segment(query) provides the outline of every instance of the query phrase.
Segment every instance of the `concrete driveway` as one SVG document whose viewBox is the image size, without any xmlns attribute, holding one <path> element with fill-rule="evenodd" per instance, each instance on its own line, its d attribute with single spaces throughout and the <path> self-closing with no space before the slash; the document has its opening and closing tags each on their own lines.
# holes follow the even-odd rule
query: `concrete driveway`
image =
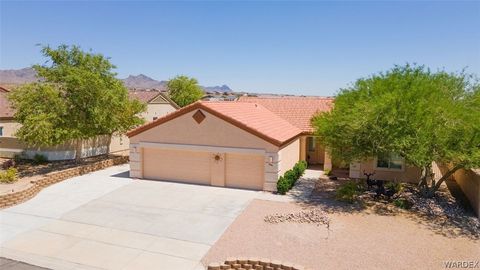
<svg viewBox="0 0 480 270">
<path fill-rule="evenodd" d="M 1 256 L 53 269 L 203 269 L 199 261 L 238 215 L 242 212 L 252 199 L 261 196 L 272 196 L 261 192 L 174 183 L 128 179 L 128 165 L 121 165 L 70 179 L 44 189 L 33 199 L 17 206 L 0 211 L 0 232 Z"/>
</svg>

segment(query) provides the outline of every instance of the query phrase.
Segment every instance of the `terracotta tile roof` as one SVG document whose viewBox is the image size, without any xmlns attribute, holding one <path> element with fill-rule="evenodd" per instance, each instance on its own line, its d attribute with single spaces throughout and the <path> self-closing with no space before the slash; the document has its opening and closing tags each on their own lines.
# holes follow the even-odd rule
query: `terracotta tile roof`
<svg viewBox="0 0 480 270">
<path fill-rule="evenodd" d="M 260 104 L 269 110 L 283 118 L 300 129 L 305 133 L 312 133 L 313 131 L 310 120 L 316 114 L 320 112 L 326 112 L 331 110 L 333 105 L 334 99 L 330 97 L 269 97 L 265 98 L 259 97 L 245 97 L 243 96 L 239 98 L 237 102 L 248 102 Z"/>
<path fill-rule="evenodd" d="M 177 109 L 181 108 L 174 102 L 174 101 L 169 98 L 167 94 L 160 92 L 162 91 L 148 90 L 150 91 L 142 90 L 129 90 L 129 95 L 130 99 L 137 99 L 144 103 L 148 103 L 155 99 L 156 97 L 161 96 L 174 107 Z"/>
<path fill-rule="evenodd" d="M 132 91 L 133 90 L 129 91 L 129 97 L 132 99 L 137 99 L 142 102 L 147 103 L 159 95 L 160 95 L 160 91 L 154 91 L 136 90 Z"/>
<path fill-rule="evenodd" d="M 0 86 L 0 118 L 7 119 L 12 119 L 15 111 L 10 107 L 10 104 L 7 98 L 7 93 L 11 92 L 9 90 L 5 88 Z"/>
<path fill-rule="evenodd" d="M 142 126 L 128 132 L 127 135 L 131 137 L 149 129 L 162 124 L 182 115 L 195 110 L 200 109 L 204 110 L 228 122 L 253 134 L 275 145 L 279 146 L 284 144 L 299 135 L 302 131 L 285 120 L 264 107 L 255 103 L 233 102 L 226 101 L 212 102 L 199 101 Z"/>
</svg>

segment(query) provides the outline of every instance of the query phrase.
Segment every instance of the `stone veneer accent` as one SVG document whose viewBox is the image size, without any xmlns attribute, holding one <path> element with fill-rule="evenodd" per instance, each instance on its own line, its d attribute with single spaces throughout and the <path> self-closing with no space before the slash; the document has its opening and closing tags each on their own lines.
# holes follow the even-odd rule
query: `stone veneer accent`
<svg viewBox="0 0 480 270">
<path fill-rule="evenodd" d="M 208 266 L 207 270 L 251 270 L 249 269 L 256 270 L 308 270 L 305 267 L 288 263 L 284 263 L 276 261 L 272 261 L 265 259 L 227 259 L 223 264 L 213 263 Z"/>
<path fill-rule="evenodd" d="M 66 179 L 85 174 L 91 172 L 99 170 L 112 166 L 122 164 L 128 162 L 128 156 L 120 156 L 108 159 L 89 164 L 82 165 L 78 167 L 66 169 L 61 171 L 47 173 L 41 178 L 35 181 L 32 181 L 32 185 L 25 189 L 18 191 L 6 194 L 0 195 L 0 208 L 9 207 L 20 203 L 28 200 L 33 197 L 43 188 L 55 183 L 60 182 Z"/>
</svg>

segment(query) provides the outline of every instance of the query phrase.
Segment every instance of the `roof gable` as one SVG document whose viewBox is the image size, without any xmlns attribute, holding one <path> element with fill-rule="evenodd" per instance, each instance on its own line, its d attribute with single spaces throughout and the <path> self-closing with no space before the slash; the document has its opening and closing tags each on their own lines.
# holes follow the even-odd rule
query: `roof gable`
<svg viewBox="0 0 480 270">
<path fill-rule="evenodd" d="M 169 104 L 173 106 L 174 108 L 179 109 L 179 106 L 164 93 L 157 91 L 136 90 L 132 90 L 128 92 L 131 99 L 136 99 L 144 103 L 151 104 Z"/>
<path fill-rule="evenodd" d="M 297 136 L 301 134 L 301 130 L 292 125 L 286 121 L 265 108 L 259 105 L 251 103 L 227 102 L 197 102 L 178 110 L 163 117 L 139 127 L 127 133 L 130 138 L 154 127 L 172 120 L 189 112 L 201 109 L 219 118 L 260 138 L 277 146 L 281 146 Z"/>
</svg>

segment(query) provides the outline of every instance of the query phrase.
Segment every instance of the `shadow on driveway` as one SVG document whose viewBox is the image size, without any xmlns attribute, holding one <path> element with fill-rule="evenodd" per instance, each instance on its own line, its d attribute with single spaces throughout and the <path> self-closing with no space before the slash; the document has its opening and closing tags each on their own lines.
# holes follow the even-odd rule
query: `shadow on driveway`
<svg viewBox="0 0 480 270">
<path fill-rule="evenodd" d="M 0 258 L 0 268 L 3 270 L 49 270 L 46 268 L 40 267 L 32 265 L 26 263 L 13 260 L 1 257 Z"/>
</svg>

